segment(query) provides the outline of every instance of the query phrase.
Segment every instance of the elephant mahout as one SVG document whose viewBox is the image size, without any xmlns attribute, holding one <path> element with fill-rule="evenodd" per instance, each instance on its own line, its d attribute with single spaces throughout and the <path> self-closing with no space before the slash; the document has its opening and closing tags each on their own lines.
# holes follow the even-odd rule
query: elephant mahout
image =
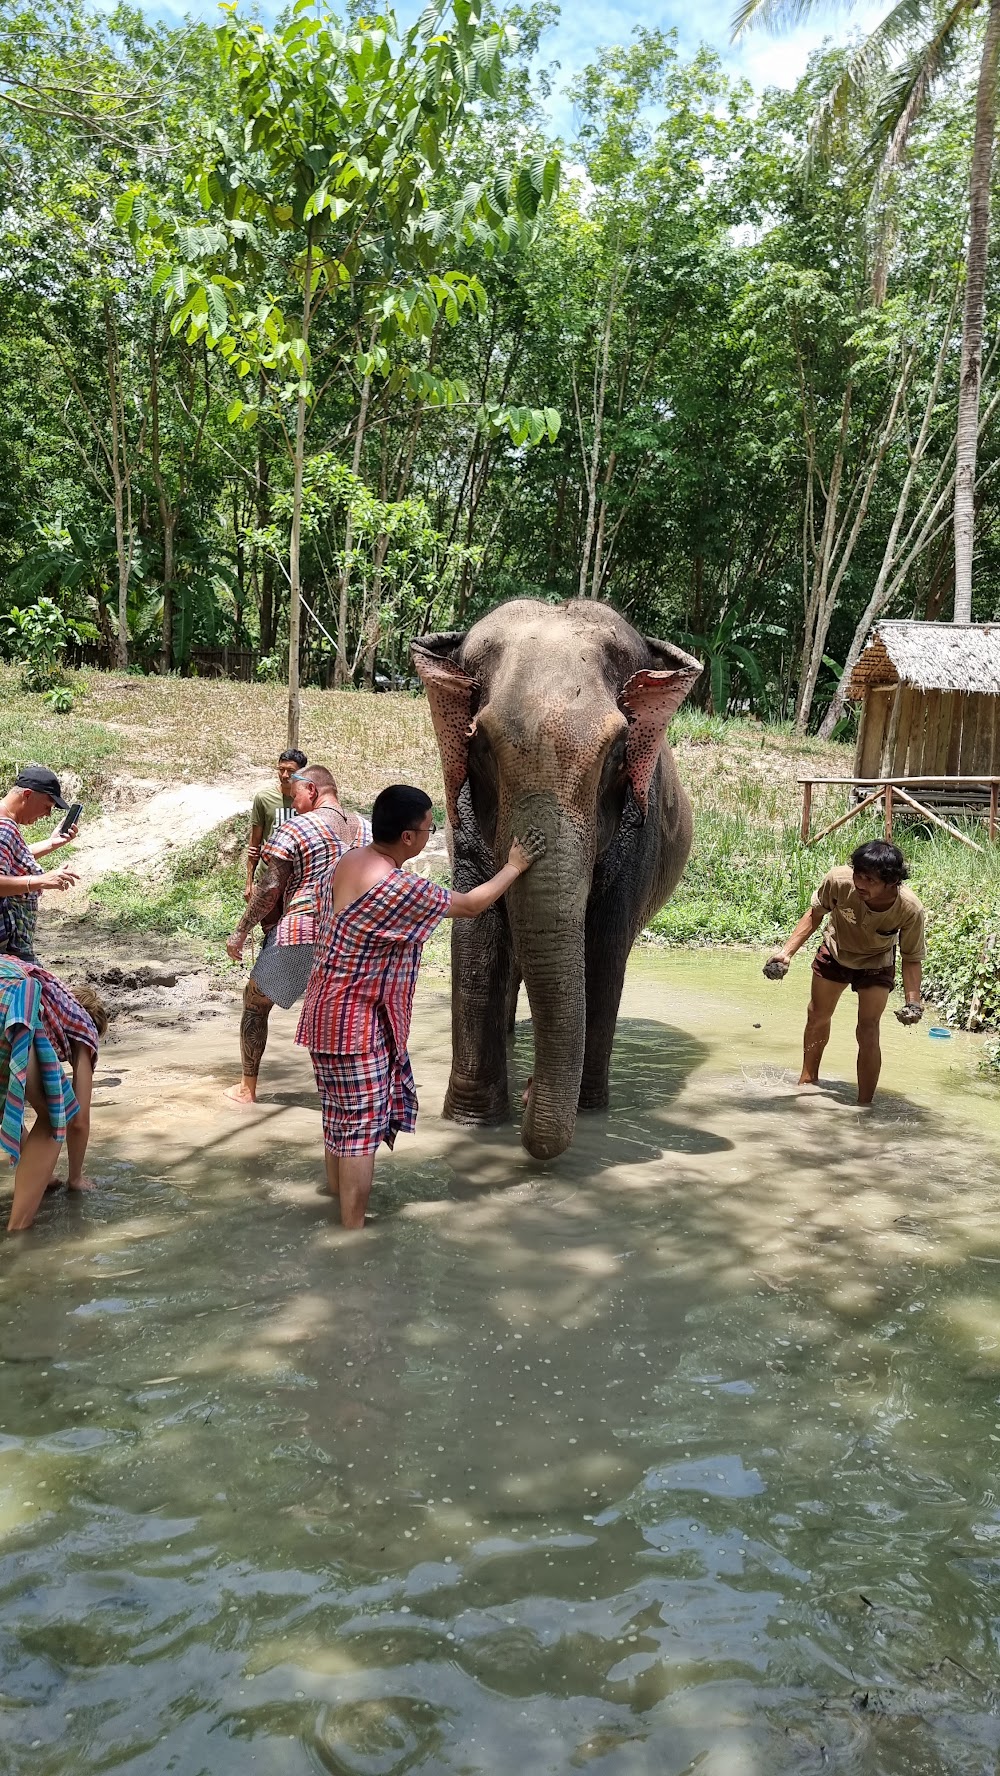
<svg viewBox="0 0 1000 1776">
<path fill-rule="evenodd" d="M 560 1155 L 572 1141 L 577 1110 L 606 1107 L 611 1050 L 629 950 L 651 915 L 667 900 L 682 873 L 691 845 L 691 810 L 665 737 L 667 724 L 700 673 L 700 663 L 667 643 L 644 637 L 608 605 L 577 600 L 558 606 L 527 598 L 511 600 L 463 632 L 429 634 L 412 646 L 414 664 L 425 686 L 443 764 L 456 890 L 465 891 L 490 878 L 515 835 L 534 825 L 546 835 L 547 853 L 495 908 L 476 920 L 456 921 L 452 932 L 453 1061 L 443 1114 L 460 1123 L 489 1126 L 510 1120 L 506 1043 L 521 979 L 526 987 L 534 1026 L 534 1071 L 522 1123 L 523 1146 L 539 1160 Z"/>
</svg>

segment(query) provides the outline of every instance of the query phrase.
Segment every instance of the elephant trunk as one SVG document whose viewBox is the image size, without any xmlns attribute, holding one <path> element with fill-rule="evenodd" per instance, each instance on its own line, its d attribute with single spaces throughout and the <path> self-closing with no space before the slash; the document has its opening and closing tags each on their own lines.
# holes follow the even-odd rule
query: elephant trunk
<svg viewBox="0 0 1000 1776">
<path fill-rule="evenodd" d="M 534 1050 L 533 1078 L 522 1123 L 522 1144 L 537 1159 L 551 1159 L 562 1153 L 573 1139 L 584 1058 L 586 1027 L 585 974 L 585 918 L 592 866 L 582 834 L 550 795 L 531 794 L 518 798 L 513 810 L 512 830 L 522 833 L 529 825 L 541 828 L 547 838 L 547 854 L 510 890 L 508 906 L 516 959 L 526 987 L 532 1015 Z"/>
</svg>

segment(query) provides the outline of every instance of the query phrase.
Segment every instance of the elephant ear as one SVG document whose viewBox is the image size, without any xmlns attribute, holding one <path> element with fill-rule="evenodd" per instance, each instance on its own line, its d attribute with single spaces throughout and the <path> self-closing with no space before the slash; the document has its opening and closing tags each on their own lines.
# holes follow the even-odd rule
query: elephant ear
<svg viewBox="0 0 1000 1776">
<path fill-rule="evenodd" d="M 619 703 L 629 722 L 626 750 L 626 767 L 636 801 L 644 817 L 648 810 L 649 789 L 668 722 L 683 702 L 702 670 L 700 662 L 678 649 L 652 638 L 646 638 L 656 665 L 633 673 L 620 694 Z"/>
<path fill-rule="evenodd" d="M 473 704 L 477 683 L 457 662 L 454 657 L 465 638 L 464 632 L 443 632 L 428 635 L 410 645 L 413 662 L 427 692 L 432 721 L 442 760 L 448 817 L 453 827 L 460 825 L 457 806 L 459 793 L 468 773 L 468 750 Z"/>
</svg>

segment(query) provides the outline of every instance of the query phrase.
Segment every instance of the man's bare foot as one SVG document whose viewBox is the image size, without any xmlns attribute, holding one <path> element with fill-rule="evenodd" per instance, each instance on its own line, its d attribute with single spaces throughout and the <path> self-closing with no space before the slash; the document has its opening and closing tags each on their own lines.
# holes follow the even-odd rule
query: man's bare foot
<svg viewBox="0 0 1000 1776">
<path fill-rule="evenodd" d="M 72 1191 L 86 1192 L 96 1189 L 96 1182 L 91 1178 L 84 1176 L 67 1179 L 67 1190 Z"/>
<path fill-rule="evenodd" d="M 251 1083 L 243 1078 L 238 1084 L 224 1090 L 223 1096 L 231 1102 L 240 1107 L 252 1107 L 256 1102 L 256 1083 Z"/>
<path fill-rule="evenodd" d="M 808 1079 L 799 1079 L 796 1085 L 796 1091 L 799 1096 L 814 1096 L 821 1094 L 822 1088 L 818 1080 Z"/>
</svg>

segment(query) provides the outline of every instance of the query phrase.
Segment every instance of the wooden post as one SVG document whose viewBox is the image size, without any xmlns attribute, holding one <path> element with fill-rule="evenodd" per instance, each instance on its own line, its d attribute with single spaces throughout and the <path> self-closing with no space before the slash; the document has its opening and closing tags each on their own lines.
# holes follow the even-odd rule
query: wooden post
<svg viewBox="0 0 1000 1776">
<path fill-rule="evenodd" d="M 996 838 L 998 807 L 998 798 L 1000 798 L 1000 784 L 995 778 L 990 785 L 989 838 L 992 843 Z"/>
<path fill-rule="evenodd" d="M 804 781 L 803 786 L 803 796 L 801 830 L 801 841 L 808 845 L 811 819 L 812 790 L 813 786 L 812 781 Z"/>
<path fill-rule="evenodd" d="M 885 788 L 885 836 L 887 841 L 891 842 L 893 831 L 893 784 L 887 784 Z"/>
</svg>

